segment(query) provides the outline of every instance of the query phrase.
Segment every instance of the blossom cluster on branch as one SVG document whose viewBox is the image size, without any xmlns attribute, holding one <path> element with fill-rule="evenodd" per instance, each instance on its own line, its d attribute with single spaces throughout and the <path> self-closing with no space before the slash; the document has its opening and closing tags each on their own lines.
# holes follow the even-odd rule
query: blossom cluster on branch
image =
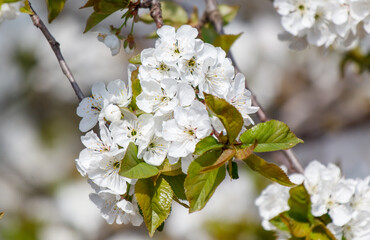
<svg viewBox="0 0 370 240">
<path fill-rule="evenodd" d="M 342 48 L 349 49 L 357 47 L 366 34 L 370 34 L 370 0 L 274 0 L 274 6 L 279 14 L 282 16 L 281 21 L 282 25 L 286 32 L 279 35 L 280 40 L 290 41 L 290 48 L 298 50 L 303 50 L 309 45 L 329 47 L 333 45 Z"/>
<path fill-rule="evenodd" d="M 159 37 L 155 44 L 155 48 L 144 49 L 141 54 L 141 64 L 138 69 L 133 65 L 128 65 L 129 75 L 128 86 L 121 80 L 112 81 L 106 86 L 101 82 L 94 84 L 92 88 L 92 96 L 82 100 L 77 109 L 77 114 L 82 118 L 79 129 L 83 132 L 88 131 L 98 123 L 100 130 L 100 137 L 91 130 L 81 139 L 86 148 L 82 150 L 76 162 L 79 172 L 90 179 L 96 192 L 90 195 L 91 200 L 100 208 L 102 216 L 109 222 L 125 223 L 129 221 L 136 225 L 141 224 L 142 220 L 133 195 L 136 179 L 131 179 L 124 177 L 119 174 L 126 151 L 133 142 L 137 148 L 137 158 L 142 159 L 148 164 L 154 166 L 161 166 L 167 158 L 170 165 L 176 164 L 181 158 L 182 171 L 186 172 L 188 166 L 194 158 L 194 151 L 197 143 L 202 139 L 213 134 L 226 134 L 226 130 L 219 119 L 206 109 L 204 102 L 205 94 L 211 94 L 225 100 L 239 110 L 246 126 L 254 122 L 248 115 L 256 112 L 259 108 L 251 106 L 250 92 L 244 88 L 245 77 L 239 73 L 235 75 L 233 66 L 223 50 L 197 39 L 198 31 L 190 26 L 185 25 L 176 30 L 170 26 L 164 26 L 156 32 Z"/>
<path fill-rule="evenodd" d="M 297 184 L 303 184 L 305 190 L 309 197 L 306 202 L 308 211 L 306 217 L 311 215 L 315 218 L 321 219 L 332 233 L 336 239 L 357 240 L 361 240 L 370 239 L 370 177 L 363 179 L 347 179 L 342 176 L 339 168 L 332 164 L 325 166 L 317 161 L 312 161 L 306 168 L 303 174 L 295 174 L 290 176 L 290 179 Z M 259 212 L 263 220 L 262 225 L 264 229 L 269 230 L 276 231 L 280 239 L 290 239 L 292 233 L 296 238 L 301 232 L 294 231 L 284 231 L 284 227 L 290 227 L 294 224 L 283 224 L 283 227 L 277 223 L 282 222 L 286 223 L 288 218 L 286 213 L 291 216 L 293 215 L 291 211 L 294 206 L 291 202 L 294 201 L 295 193 L 288 188 L 277 184 L 271 184 L 266 188 L 256 200 L 255 204 L 259 207 Z M 304 199 L 303 194 L 300 199 Z M 294 219 L 288 219 L 292 222 Z M 302 215 L 300 220 L 302 223 Z M 302 205 L 300 207 L 302 212 Z"/>
</svg>

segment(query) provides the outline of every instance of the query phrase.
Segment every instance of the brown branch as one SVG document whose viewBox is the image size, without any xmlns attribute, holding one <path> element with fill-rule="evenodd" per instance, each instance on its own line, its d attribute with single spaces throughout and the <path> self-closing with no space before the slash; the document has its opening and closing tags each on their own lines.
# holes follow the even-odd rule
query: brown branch
<svg viewBox="0 0 370 240">
<path fill-rule="evenodd" d="M 74 78 L 72 73 L 67 64 L 65 61 L 60 49 L 60 45 L 55 39 L 49 31 L 43 22 L 34 10 L 31 5 L 31 3 L 29 3 L 29 5 L 33 13 L 34 14 L 30 14 L 30 16 L 34 25 L 41 30 L 41 31 L 49 43 L 52 49 L 55 54 L 57 59 L 64 74 L 68 79 L 75 93 L 79 100 L 80 102 L 84 97 L 84 96 L 80 88 Z"/>
<path fill-rule="evenodd" d="M 139 7 L 140 8 L 149 8 L 150 10 L 150 14 L 153 19 L 155 22 L 158 29 L 162 27 L 164 25 L 163 22 L 161 7 L 159 0 L 144 0 L 140 2 Z"/>
<path fill-rule="evenodd" d="M 223 22 L 222 17 L 218 9 L 216 0 L 205 0 L 206 8 L 206 17 L 214 26 L 218 34 L 224 34 L 223 27 Z M 283 150 L 284 155 L 288 160 L 291 166 L 291 169 L 294 169 L 296 172 L 303 173 L 303 168 L 296 157 L 294 153 L 291 149 Z M 257 113 L 257 116 L 261 122 L 265 122 L 270 120 L 262 107 L 257 100 L 255 96 L 249 88 L 248 89 L 247 81 L 245 81 L 245 88 L 249 90 L 252 94 L 251 93 L 252 104 L 260 108 Z M 228 55 L 232 62 L 235 68 L 236 72 L 240 72 L 240 71 L 232 54 L 230 50 Z"/>
</svg>

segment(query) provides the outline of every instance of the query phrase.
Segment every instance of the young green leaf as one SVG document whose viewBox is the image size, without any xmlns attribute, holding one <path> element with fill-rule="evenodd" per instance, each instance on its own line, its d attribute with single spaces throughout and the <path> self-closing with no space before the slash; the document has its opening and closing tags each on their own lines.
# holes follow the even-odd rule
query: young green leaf
<svg viewBox="0 0 370 240">
<path fill-rule="evenodd" d="M 296 185 L 295 184 L 291 182 L 289 178 L 283 170 L 275 164 L 267 162 L 263 159 L 254 154 L 253 154 L 244 160 L 243 160 L 252 170 L 257 172 L 263 176 L 282 185 L 291 187 Z"/>
<path fill-rule="evenodd" d="M 160 174 L 170 176 L 175 176 L 181 174 L 182 174 L 181 163 L 179 160 L 176 164 L 170 164 L 167 158 L 166 158 L 162 164 L 158 168 Z"/>
<path fill-rule="evenodd" d="M 134 56 L 129 59 L 129 62 L 133 64 L 141 64 L 141 53 L 138 54 Z"/>
<path fill-rule="evenodd" d="M 303 238 L 309 235 L 311 231 L 311 227 L 309 222 L 301 222 L 294 219 L 287 214 L 280 214 L 280 216 L 283 222 L 288 226 L 289 230 L 289 232 L 291 232 L 293 236 L 299 238 Z"/>
<path fill-rule="evenodd" d="M 46 0 L 48 12 L 48 20 L 50 24 L 59 14 L 63 9 L 65 4 L 66 0 Z"/>
<path fill-rule="evenodd" d="M 28 0 L 25 0 L 23 5 L 20 9 L 20 12 L 25 13 L 30 15 L 34 14 L 33 10 L 31 9 L 30 4 Z M 1 3 L 0 5 L 1 7 Z"/>
<path fill-rule="evenodd" d="M 94 8 L 95 12 L 102 13 L 108 13 L 110 14 L 119 10 L 122 9 L 126 8 L 129 5 L 130 1 L 131 0 L 99 0 L 94 4 Z"/>
<path fill-rule="evenodd" d="M 218 35 L 213 44 L 213 45 L 217 47 L 221 47 L 225 52 L 228 52 L 230 49 L 232 45 L 241 35 L 241 32 L 240 34 L 234 35 L 230 34 L 226 35 Z"/>
<path fill-rule="evenodd" d="M 236 159 L 240 160 L 244 160 L 252 154 L 257 145 L 257 142 L 254 143 L 254 144 L 248 147 L 239 149 L 236 150 L 236 154 L 235 155 Z"/>
<path fill-rule="evenodd" d="M 129 178 L 136 179 L 148 178 L 157 175 L 160 171 L 155 167 L 146 163 L 142 160 L 137 158 L 137 154 L 138 152 L 137 147 L 134 143 L 130 142 L 125 155 L 121 162 L 121 166 L 119 174 L 122 176 Z"/>
<path fill-rule="evenodd" d="M 131 73 L 131 77 L 132 93 L 132 100 L 130 105 L 131 105 L 132 110 L 137 110 L 138 108 L 136 104 L 136 98 L 142 91 L 139 78 L 138 77 L 138 69 L 137 69 Z"/>
<path fill-rule="evenodd" d="M 112 13 L 101 13 L 93 12 L 89 17 L 86 24 L 84 31 L 84 33 L 88 32 L 88 31 L 102 21 Z"/>
<path fill-rule="evenodd" d="M 227 166 L 228 171 L 229 175 L 231 178 L 232 179 L 239 179 L 238 171 L 238 167 L 237 163 L 232 161 L 233 162 L 229 162 Z"/>
<path fill-rule="evenodd" d="M 224 144 L 219 143 L 213 136 L 209 136 L 202 139 L 202 140 L 197 143 L 194 153 L 195 155 L 199 155 L 199 156 L 211 150 L 221 149 L 224 145 Z"/>
<path fill-rule="evenodd" d="M 167 218 L 170 214 L 173 196 L 173 192 L 170 185 L 164 178 L 160 177 L 156 182 L 156 184 L 150 179 L 139 179 L 135 186 L 135 195 L 141 210 L 143 214 L 144 220 L 150 235 L 152 237 L 155 231 Z"/>
<path fill-rule="evenodd" d="M 184 188 L 184 184 L 186 176 L 187 175 L 183 173 L 175 176 L 169 176 L 163 175 L 163 177 L 170 185 L 174 193 L 177 198 L 182 200 L 186 200 L 185 190 Z"/>
<path fill-rule="evenodd" d="M 204 24 L 206 25 L 202 26 L 201 33 L 201 38 L 204 42 L 208 43 L 213 44 L 219 35 L 215 30 L 213 26 L 210 24 Z"/>
<path fill-rule="evenodd" d="M 310 236 L 310 239 L 315 240 L 336 240 L 335 236 L 330 231 L 323 223 L 317 220 L 315 221 L 317 221 L 315 225 L 312 229 Z"/>
<path fill-rule="evenodd" d="M 232 159 L 235 155 L 236 151 L 235 149 L 225 149 L 218 158 L 216 162 L 215 162 L 211 165 L 203 168 L 200 173 L 205 173 L 221 167 L 221 166 L 225 165 L 225 163 Z"/>
<path fill-rule="evenodd" d="M 212 165 L 218 158 L 221 154 L 221 150 L 214 150 L 206 153 L 194 160 L 190 165 L 188 170 L 188 174 L 185 180 L 185 193 L 190 205 L 189 212 L 193 212 L 201 210 L 206 204 L 213 194 L 217 187 L 223 180 L 225 177 L 225 167 L 221 167 L 209 172 L 205 173 L 201 173 L 201 170 L 206 166 Z"/>
<path fill-rule="evenodd" d="M 238 11 L 240 7 L 236 5 L 234 5 L 220 4 L 219 3 L 218 8 L 223 20 L 223 24 L 226 25 L 232 21 L 235 17 L 236 16 Z"/>
<path fill-rule="evenodd" d="M 210 94 L 204 93 L 205 98 L 205 102 L 208 108 L 220 119 L 224 126 L 226 130 L 229 142 L 231 143 L 235 140 L 242 128 L 243 124 L 243 118 L 239 111 L 233 106 L 225 100 L 214 96 Z"/>
<path fill-rule="evenodd" d="M 314 218 L 311 213 L 311 203 L 310 196 L 303 185 L 300 185 L 290 189 L 289 194 L 290 192 L 290 197 L 288 200 L 288 204 L 290 208 L 289 212 L 289 216 L 293 218 L 298 221 L 304 222 L 308 222 L 313 223 L 314 219 Z"/>
<path fill-rule="evenodd" d="M 244 146 L 248 146 L 252 145 L 256 140 L 258 144 L 254 151 L 257 152 L 266 152 L 292 148 L 299 143 L 304 143 L 301 139 L 297 138 L 294 133 L 290 131 L 289 127 L 285 123 L 275 120 L 270 120 L 270 121 L 258 124 L 254 126 L 250 129 L 244 132 L 240 137 L 240 139 Z"/>
</svg>

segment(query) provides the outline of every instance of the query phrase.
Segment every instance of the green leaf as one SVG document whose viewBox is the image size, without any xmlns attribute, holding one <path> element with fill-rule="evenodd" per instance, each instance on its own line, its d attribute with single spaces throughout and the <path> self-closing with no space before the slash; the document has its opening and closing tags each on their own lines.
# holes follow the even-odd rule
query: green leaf
<svg viewBox="0 0 370 240">
<path fill-rule="evenodd" d="M 138 77 L 138 69 L 137 69 L 131 73 L 131 77 L 132 95 L 131 106 L 132 110 L 137 110 L 138 108 L 136 104 L 136 98 L 142 91 L 139 78 Z"/>
<path fill-rule="evenodd" d="M 254 151 L 257 152 L 266 152 L 292 148 L 299 143 L 304 143 L 301 139 L 297 138 L 294 133 L 290 131 L 289 127 L 285 123 L 275 120 L 270 120 L 270 121 L 258 124 L 254 126 L 250 129 L 244 132 L 240 137 L 240 139 L 244 146 L 248 146 L 252 145 L 256 140 L 258 144 Z"/>
<path fill-rule="evenodd" d="M 311 227 L 309 222 L 303 222 L 297 221 L 286 214 L 280 214 L 280 216 L 283 222 L 288 226 L 289 230 L 294 237 L 301 238 L 305 237 L 310 234 L 311 230 Z"/>
<path fill-rule="evenodd" d="M 310 239 L 315 240 L 336 240 L 336 238 L 335 237 L 325 225 L 319 221 L 317 221 L 317 223 L 313 228 L 310 235 Z"/>
<path fill-rule="evenodd" d="M 85 33 L 102 21 L 112 13 L 106 13 L 102 14 L 102 13 L 93 12 L 89 17 L 86 24 L 84 32 Z"/>
<path fill-rule="evenodd" d="M 212 165 L 204 167 L 201 171 L 201 173 L 205 173 L 221 167 L 222 166 L 227 162 L 233 158 L 236 152 L 236 150 L 234 149 L 225 149 L 218 158 L 217 161 L 212 164 Z"/>
<path fill-rule="evenodd" d="M 254 144 L 250 146 L 245 148 L 239 149 L 236 150 L 236 154 L 235 155 L 236 159 L 240 160 L 244 160 L 250 156 L 253 152 L 257 145 L 257 142 L 254 143 Z"/>
<path fill-rule="evenodd" d="M 25 0 L 24 3 L 24 5 L 20 8 L 20 12 L 25 13 L 30 15 L 34 14 L 33 10 L 31 8 L 28 0 Z"/>
<path fill-rule="evenodd" d="M 238 166 L 236 162 L 229 162 L 227 167 L 229 175 L 232 179 L 239 179 L 238 170 Z M 231 167 L 230 165 L 231 163 Z"/>
<path fill-rule="evenodd" d="M 201 210 L 204 207 L 211 197 L 219 184 L 222 182 L 225 177 L 225 167 L 221 167 L 212 171 L 205 173 L 201 173 L 201 170 L 206 166 L 212 165 L 218 158 L 221 153 L 220 149 L 215 151 L 211 151 L 204 154 L 193 161 L 190 165 L 188 170 L 188 174 L 185 180 L 185 193 L 190 205 L 189 212 L 193 212 Z"/>
<path fill-rule="evenodd" d="M 282 215 L 286 215 L 287 217 L 287 212 L 284 212 L 280 214 L 269 220 L 269 222 L 275 226 L 277 228 L 282 231 L 284 231 L 289 232 L 289 228 L 288 227 L 282 219 Z"/>
<path fill-rule="evenodd" d="M 95 7 L 93 6 L 99 2 L 99 0 L 88 0 L 85 5 L 84 4 L 81 8 L 80 6 L 80 9 L 91 7 Z"/>
<path fill-rule="evenodd" d="M 46 0 L 48 12 L 48 20 L 50 24 L 59 14 L 63 9 L 65 4 L 66 0 Z"/>
<path fill-rule="evenodd" d="M 214 96 L 210 94 L 204 93 L 205 98 L 205 102 L 208 108 L 220 119 L 224 126 L 226 130 L 229 142 L 232 143 L 236 138 L 241 130 L 244 123 L 243 118 L 239 111 L 233 106 L 225 100 Z"/>
<path fill-rule="evenodd" d="M 293 218 L 298 221 L 305 222 L 309 222 L 313 223 L 313 219 L 314 219 L 311 213 L 311 205 L 310 196 L 303 185 L 300 185 L 290 189 L 289 194 L 290 192 L 290 197 L 288 200 L 288 204 L 290 208 L 289 212 L 289 216 Z"/>
<path fill-rule="evenodd" d="M 129 59 L 129 62 L 133 64 L 141 64 L 141 53 L 138 54 L 134 56 Z"/>
<path fill-rule="evenodd" d="M 241 35 L 241 32 L 240 34 L 234 35 L 230 34 L 226 35 L 218 35 L 213 44 L 214 46 L 219 47 L 220 47 L 227 53 L 230 49 L 232 45 Z"/>
<path fill-rule="evenodd" d="M 208 43 L 213 44 L 219 35 L 211 24 L 206 24 L 202 27 L 201 32 L 201 38 L 204 42 Z"/>
<path fill-rule="evenodd" d="M 144 221 L 147 227 L 150 236 L 152 237 L 155 231 L 167 218 L 170 214 L 173 196 L 173 192 L 169 183 L 164 179 L 160 177 L 157 181 L 155 185 L 151 179 L 139 179 L 135 186 L 135 195 L 141 210 L 142 210 Z"/>
<path fill-rule="evenodd" d="M 175 176 L 163 176 L 163 177 L 170 185 L 174 193 L 177 198 L 182 200 L 186 200 L 185 190 L 184 188 L 184 184 L 186 176 L 187 175 L 183 173 Z"/>
<path fill-rule="evenodd" d="M 162 164 L 158 167 L 160 174 L 171 176 L 175 176 L 181 174 L 182 174 L 181 163 L 179 160 L 176 164 L 170 164 L 167 158 L 166 158 Z"/>
<path fill-rule="evenodd" d="M 283 170 L 275 164 L 267 162 L 263 159 L 254 154 L 253 154 L 244 160 L 243 160 L 252 170 L 257 172 L 263 176 L 282 185 L 290 187 L 295 186 L 297 186 L 295 184 L 291 182 L 289 178 Z"/>
<path fill-rule="evenodd" d="M 227 25 L 229 23 L 234 19 L 237 14 L 238 10 L 239 10 L 240 6 L 234 5 L 220 4 L 219 3 L 218 8 L 223 20 L 223 25 Z"/>
<path fill-rule="evenodd" d="M 131 0 L 99 0 L 94 3 L 94 8 L 95 12 L 105 14 L 112 14 L 112 13 L 125 8 L 129 5 L 130 1 Z"/>
<path fill-rule="evenodd" d="M 218 142 L 214 137 L 210 136 L 209 136 L 205 138 L 204 138 L 200 141 L 197 144 L 194 153 L 195 155 L 199 155 L 199 156 L 211 150 L 220 149 L 224 146 L 224 145 Z"/>
<path fill-rule="evenodd" d="M 137 158 L 137 147 L 134 143 L 130 142 L 126 151 L 126 153 L 124 157 L 121 162 L 121 166 L 119 174 L 122 176 L 133 179 L 137 179 L 148 178 L 157 175 L 160 171 L 155 167 L 146 163 L 142 160 Z"/>
</svg>

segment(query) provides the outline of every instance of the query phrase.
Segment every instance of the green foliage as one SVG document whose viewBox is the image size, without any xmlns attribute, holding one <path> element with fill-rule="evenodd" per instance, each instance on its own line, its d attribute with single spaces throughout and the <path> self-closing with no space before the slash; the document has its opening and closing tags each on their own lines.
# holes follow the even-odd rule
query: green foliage
<svg viewBox="0 0 370 240">
<path fill-rule="evenodd" d="M 208 108 L 220 119 L 224 126 L 226 130 L 229 142 L 232 143 L 236 138 L 241 130 L 244 123 L 243 118 L 239 111 L 233 106 L 224 99 L 219 98 L 214 96 L 210 94 L 204 93 L 205 101 Z"/>
<path fill-rule="evenodd" d="M 201 172 L 202 173 L 208 172 L 221 167 L 221 166 L 225 165 L 225 163 L 229 161 L 235 156 L 236 150 L 234 149 L 225 149 L 218 158 L 213 164 L 202 169 Z"/>
<path fill-rule="evenodd" d="M 133 64 L 141 64 L 141 53 L 138 54 L 130 58 L 128 61 Z"/>
<path fill-rule="evenodd" d="M 283 231 L 289 231 L 292 235 L 294 239 L 300 239 L 323 240 L 334 240 L 336 239 L 332 233 L 328 230 L 323 222 L 318 218 L 314 218 L 311 212 L 311 205 L 310 196 L 307 192 L 303 185 L 299 185 L 289 190 L 290 196 L 288 203 L 290 208 L 287 212 L 282 213 L 269 221 L 279 229 Z"/>
<path fill-rule="evenodd" d="M 369 71 L 370 73 L 370 52 L 366 54 L 361 51 L 360 49 L 353 49 L 355 50 L 348 51 L 343 57 L 340 63 L 340 67 L 341 75 L 344 76 L 345 74 L 345 69 L 348 64 L 352 63 L 356 65 L 357 65 L 359 73 L 363 73 L 365 71 Z"/>
<path fill-rule="evenodd" d="M 225 167 L 223 166 L 219 168 L 205 173 L 200 173 L 204 167 L 212 165 L 218 158 L 221 154 L 221 150 L 216 150 L 214 151 L 210 151 L 204 154 L 193 161 L 190 165 L 188 170 L 188 174 L 185 180 L 185 190 L 186 196 L 189 202 L 190 206 L 189 213 L 201 210 L 206 204 L 213 194 L 217 187 L 223 180 L 225 177 Z"/>
<path fill-rule="evenodd" d="M 254 144 L 256 140 L 258 144 L 254 151 L 257 152 L 266 152 L 292 148 L 299 143 L 304 143 L 301 139 L 297 138 L 294 133 L 290 131 L 289 127 L 285 123 L 275 120 L 270 120 L 270 121 L 258 124 L 254 126 L 250 129 L 243 133 L 240 137 L 240 139 L 244 146 L 249 146 Z"/>
<path fill-rule="evenodd" d="M 174 176 L 170 176 L 164 175 L 163 177 L 170 185 L 174 193 L 177 198 L 182 200 L 186 200 L 185 190 L 184 188 L 184 184 L 186 176 L 186 174 L 182 173 L 181 174 Z"/>
<path fill-rule="evenodd" d="M 50 24 L 59 14 L 63 9 L 65 4 L 66 0 L 46 0 L 48 12 L 48 20 Z"/>
<path fill-rule="evenodd" d="M 217 36 L 213 43 L 213 45 L 217 47 L 221 47 L 225 52 L 228 52 L 230 49 L 232 45 L 241 35 L 241 32 L 240 34 L 234 35 L 233 34 L 219 35 Z"/>
<path fill-rule="evenodd" d="M 137 110 L 138 108 L 136 104 L 136 98 L 142 91 L 139 78 L 138 77 L 138 69 L 137 69 L 131 73 L 132 96 L 132 100 L 130 105 L 132 109 L 133 110 Z"/>
<path fill-rule="evenodd" d="M 141 210 L 143 214 L 144 221 L 147 227 L 150 236 L 154 236 L 153 235 L 155 231 L 167 218 L 170 214 L 173 196 L 173 192 L 170 185 L 164 178 L 160 177 L 155 183 L 150 179 L 139 179 L 135 186 L 135 195 Z"/>
<path fill-rule="evenodd" d="M 218 7 L 218 9 L 221 15 L 223 20 L 223 24 L 226 25 L 232 21 L 235 17 L 236 16 L 238 11 L 240 7 L 236 5 L 219 4 Z"/>
<path fill-rule="evenodd" d="M 213 136 L 209 136 L 205 138 L 204 138 L 200 141 L 197 144 L 194 153 L 196 155 L 202 155 L 207 152 L 211 150 L 221 149 L 224 145 L 224 144 L 219 143 Z"/>
<path fill-rule="evenodd" d="M 163 20 L 164 24 L 173 26 L 177 28 L 181 26 L 188 23 L 188 16 L 186 10 L 178 4 L 174 2 L 166 1 L 161 1 L 162 15 Z M 140 21 L 149 24 L 154 22 L 153 18 L 148 14 L 144 14 L 140 16 Z"/>
<path fill-rule="evenodd" d="M 238 171 L 238 166 L 236 162 L 229 162 L 227 166 L 228 173 L 232 180 L 233 179 L 237 179 L 239 178 Z"/>
<path fill-rule="evenodd" d="M 291 182 L 289 178 L 283 170 L 275 164 L 267 162 L 263 159 L 254 154 L 253 154 L 244 160 L 243 160 L 252 170 L 257 172 L 263 176 L 282 185 L 291 187 L 296 185 L 295 184 Z"/>
<path fill-rule="evenodd" d="M 81 8 L 93 7 L 94 11 L 88 18 L 84 32 L 85 33 L 102 21 L 107 17 L 113 13 L 119 10 L 121 10 L 127 8 L 130 2 L 130 0 L 88 0 L 88 2 L 83 6 Z"/>
<path fill-rule="evenodd" d="M 212 44 L 214 43 L 219 35 L 211 24 L 204 24 L 201 29 L 201 38 L 204 42 Z"/>
<path fill-rule="evenodd" d="M 137 154 L 138 152 L 137 147 L 134 143 L 130 142 L 126 151 L 126 153 L 124 157 L 121 162 L 121 165 L 119 174 L 122 176 L 129 178 L 136 179 L 141 179 L 151 177 L 156 175 L 160 172 L 159 171 L 155 166 L 147 164 L 147 163 L 142 160 L 137 158 Z"/>
<path fill-rule="evenodd" d="M 20 8 L 20 12 L 32 15 L 33 14 L 34 14 L 33 10 L 31 8 L 28 0 L 25 0 L 24 3 L 24 5 Z"/>
<path fill-rule="evenodd" d="M 179 160 L 176 164 L 170 164 L 167 158 L 166 158 L 162 164 L 158 169 L 159 169 L 159 173 L 165 175 L 170 176 L 174 176 L 182 174 L 181 163 Z"/>
</svg>

